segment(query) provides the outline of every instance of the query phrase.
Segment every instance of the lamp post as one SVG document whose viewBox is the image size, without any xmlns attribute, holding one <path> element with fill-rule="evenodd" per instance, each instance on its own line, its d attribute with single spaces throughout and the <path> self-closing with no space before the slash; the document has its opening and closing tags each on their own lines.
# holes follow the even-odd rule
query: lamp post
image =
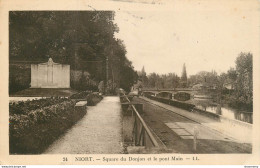
<svg viewBox="0 0 260 168">
<path fill-rule="evenodd" d="M 105 93 L 108 94 L 108 80 L 109 76 L 108 71 L 109 73 L 108 69 L 109 71 L 108 60 L 108 54 L 106 57 L 106 82 Z"/>
</svg>

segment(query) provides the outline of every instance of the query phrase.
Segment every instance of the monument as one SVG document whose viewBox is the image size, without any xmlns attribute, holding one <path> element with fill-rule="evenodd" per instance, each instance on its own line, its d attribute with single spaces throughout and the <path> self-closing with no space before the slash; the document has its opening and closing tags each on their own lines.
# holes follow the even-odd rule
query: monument
<svg viewBox="0 0 260 168">
<path fill-rule="evenodd" d="M 49 58 L 48 62 L 44 63 L 36 64 L 31 64 L 31 88 L 70 88 L 70 65 L 61 64 L 53 62 L 52 58 Z"/>
</svg>

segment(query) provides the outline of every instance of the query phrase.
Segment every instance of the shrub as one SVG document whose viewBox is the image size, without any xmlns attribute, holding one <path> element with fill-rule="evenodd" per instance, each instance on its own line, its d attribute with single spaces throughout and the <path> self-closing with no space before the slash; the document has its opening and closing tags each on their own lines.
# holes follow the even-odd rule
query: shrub
<svg viewBox="0 0 260 168">
<path fill-rule="evenodd" d="M 9 103 L 9 111 L 10 115 L 17 114 L 26 114 L 31 111 L 40 108 L 44 107 L 49 106 L 60 103 L 69 99 L 65 98 L 45 98 L 47 99 L 43 99 L 28 101 L 24 102 L 22 101 L 11 103 Z"/>
<path fill-rule="evenodd" d="M 75 100 L 71 100 L 67 100 L 62 102 L 54 105 L 48 106 L 27 112 L 26 114 L 16 114 L 10 115 L 9 120 L 10 123 L 9 128 L 9 144 L 10 154 L 36 154 L 44 152 L 45 149 L 77 121 L 83 117 L 86 113 L 86 110 L 79 110 L 81 109 L 74 110 L 74 106 L 76 102 Z"/>
<path fill-rule="evenodd" d="M 73 99 L 86 99 L 88 95 L 92 93 L 91 91 L 84 91 L 82 92 L 81 92 L 74 94 L 69 98 Z"/>
<path fill-rule="evenodd" d="M 83 99 L 87 100 L 88 103 L 86 104 L 89 106 L 93 106 L 95 105 L 103 99 L 103 97 L 98 94 L 98 92 L 83 91 L 83 92 L 78 93 L 71 96 L 70 98 L 73 99 Z"/>
</svg>

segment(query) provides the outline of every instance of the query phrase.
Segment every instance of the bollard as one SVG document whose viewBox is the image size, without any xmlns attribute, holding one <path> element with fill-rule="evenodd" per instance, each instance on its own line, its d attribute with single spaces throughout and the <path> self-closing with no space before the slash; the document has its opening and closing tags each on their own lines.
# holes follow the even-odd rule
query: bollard
<svg viewBox="0 0 260 168">
<path fill-rule="evenodd" d="M 197 147 L 197 137 L 199 133 L 199 131 L 196 125 L 194 128 L 194 134 L 193 138 L 194 136 L 193 143 L 193 149 L 196 153 Z"/>
</svg>

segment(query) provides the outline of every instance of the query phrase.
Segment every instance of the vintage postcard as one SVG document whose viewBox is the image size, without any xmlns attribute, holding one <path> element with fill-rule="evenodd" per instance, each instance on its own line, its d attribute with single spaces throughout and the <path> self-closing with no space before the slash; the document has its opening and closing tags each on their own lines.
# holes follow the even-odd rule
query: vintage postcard
<svg viewBox="0 0 260 168">
<path fill-rule="evenodd" d="M 0 116 L 0 164 L 27 165 L 45 164 L 64 165 L 148 164 L 195 165 L 260 165 L 260 108 L 259 104 L 260 82 L 260 57 L 259 53 L 260 33 L 259 1 L 255 0 L 194 0 L 174 1 L 150 0 L 104 0 L 100 1 L 80 0 L 69 1 L 65 0 L 39 1 L 25 0 L 21 1 L 4 0 L 0 2 L 0 47 L 1 51 Z"/>
</svg>

